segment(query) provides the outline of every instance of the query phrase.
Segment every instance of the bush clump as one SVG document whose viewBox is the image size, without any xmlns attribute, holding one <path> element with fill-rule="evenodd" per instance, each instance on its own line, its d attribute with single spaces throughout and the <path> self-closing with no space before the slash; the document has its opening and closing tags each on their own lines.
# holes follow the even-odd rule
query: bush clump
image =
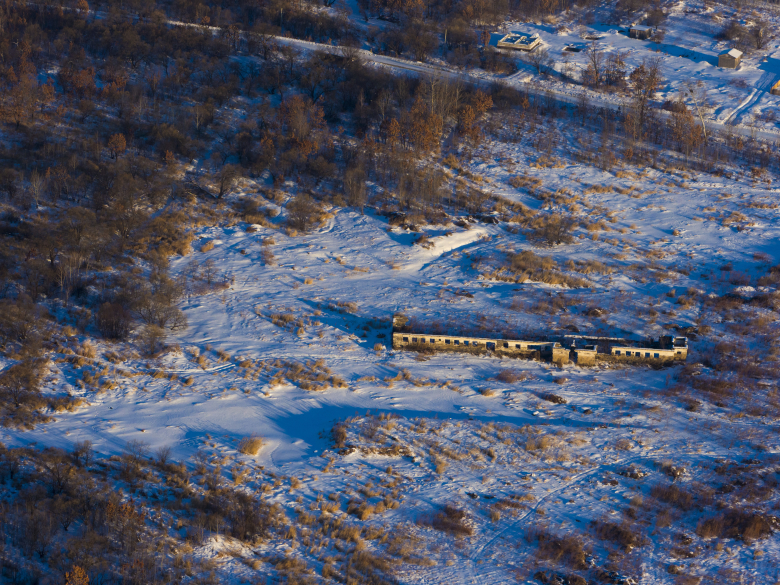
<svg viewBox="0 0 780 585">
<path fill-rule="evenodd" d="M 238 449 L 241 454 L 252 456 L 256 456 L 260 451 L 264 443 L 262 438 L 256 435 L 251 435 L 253 436 L 243 438 L 239 443 Z"/>
<path fill-rule="evenodd" d="M 449 503 L 442 511 L 438 513 L 426 523 L 435 529 L 450 534 L 458 536 L 471 536 L 473 533 L 473 529 L 465 523 L 466 512 Z"/>
<path fill-rule="evenodd" d="M 549 402 L 557 404 L 566 404 L 568 401 L 564 398 L 560 396 L 553 393 L 545 393 L 541 395 L 541 398 Z"/>
<path fill-rule="evenodd" d="M 701 538 L 731 538 L 749 541 L 765 538 L 771 535 L 777 527 L 777 521 L 757 512 L 738 509 L 730 509 L 716 517 L 702 520 L 697 527 L 696 532 Z"/>
</svg>

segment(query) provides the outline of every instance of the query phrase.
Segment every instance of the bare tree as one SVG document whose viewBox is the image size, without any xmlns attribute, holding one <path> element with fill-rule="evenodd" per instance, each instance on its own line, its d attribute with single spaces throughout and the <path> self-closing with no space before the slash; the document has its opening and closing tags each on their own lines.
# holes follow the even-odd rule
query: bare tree
<svg viewBox="0 0 780 585">
<path fill-rule="evenodd" d="M 661 57 L 657 57 L 650 59 L 645 59 L 639 67 L 635 68 L 630 75 L 630 85 L 634 106 L 637 111 L 638 117 L 638 134 L 641 134 L 646 122 L 648 106 L 663 80 L 661 74 Z"/>
<path fill-rule="evenodd" d="M 155 457 L 158 465 L 162 466 L 166 465 L 170 457 L 172 449 L 170 446 L 162 446 L 155 451 Z"/>
<path fill-rule="evenodd" d="M 365 174 L 362 169 L 355 167 L 348 169 L 345 173 L 343 183 L 346 197 L 348 204 L 352 206 L 359 207 L 362 213 L 366 198 L 366 193 Z"/>
<path fill-rule="evenodd" d="M 208 285 L 212 284 L 218 273 L 216 264 L 212 258 L 208 258 L 203 264 L 200 271 L 201 277 L 205 280 Z"/>
<path fill-rule="evenodd" d="M 604 56 L 597 43 L 593 41 L 586 50 L 587 67 L 584 76 L 584 83 L 592 86 L 598 88 L 602 82 L 604 62 Z"/>
<path fill-rule="evenodd" d="M 217 197 L 219 199 L 233 192 L 241 175 L 240 174 L 240 169 L 237 165 L 225 164 L 220 170 L 216 177 L 218 190 Z"/>
<path fill-rule="evenodd" d="M 379 93 L 374 102 L 380 114 L 380 124 L 385 121 L 387 115 L 390 111 L 394 99 L 392 92 L 385 89 L 382 89 Z"/>
<path fill-rule="evenodd" d="M 38 365 L 33 359 L 26 359 L 7 368 L 0 377 L 0 391 L 10 397 L 17 407 L 22 403 L 29 394 L 37 393 L 40 380 L 40 374 Z"/>
<path fill-rule="evenodd" d="M 703 138 L 706 143 L 707 139 L 707 135 L 705 122 L 701 111 L 707 107 L 707 102 L 706 89 L 702 86 L 701 82 L 695 86 L 689 82 L 686 83 L 687 93 L 693 102 L 695 108 L 702 127 Z"/>
<path fill-rule="evenodd" d="M 30 193 L 37 209 L 39 206 L 39 200 L 45 188 L 45 177 L 40 174 L 35 168 L 31 174 L 29 179 L 30 187 Z"/>
<path fill-rule="evenodd" d="M 538 74 L 545 72 L 550 68 L 551 68 L 554 62 L 546 48 L 540 47 L 536 50 L 532 51 L 526 55 L 526 61 L 536 69 Z"/>
<path fill-rule="evenodd" d="M 164 342 L 166 335 L 164 329 L 154 324 L 146 324 L 139 335 L 139 342 L 143 349 L 144 353 L 148 356 L 155 356 L 165 347 Z"/>
<path fill-rule="evenodd" d="M 287 204 L 288 220 L 291 226 L 304 232 L 308 231 L 318 219 L 321 212 L 319 204 L 309 196 L 305 194 L 301 194 L 292 200 Z"/>
<path fill-rule="evenodd" d="M 84 440 L 74 444 L 72 456 L 78 465 L 89 466 L 94 454 L 92 442 L 88 440 Z"/>
<path fill-rule="evenodd" d="M 761 50 L 765 48 L 773 36 L 771 29 L 765 21 L 759 19 L 755 21 L 753 26 L 750 29 L 750 35 L 755 45 L 756 49 Z"/>
<path fill-rule="evenodd" d="M 149 452 L 149 447 L 147 443 L 139 440 L 131 440 L 126 443 L 124 451 L 125 449 L 126 458 L 137 468 L 141 466 L 144 460 L 148 458 Z"/>
<path fill-rule="evenodd" d="M 552 247 L 556 245 L 570 243 L 574 240 L 572 233 L 577 224 L 571 216 L 553 215 L 539 218 L 535 225 L 531 229 L 528 234 L 529 240 L 536 242 L 543 246 Z"/>
<path fill-rule="evenodd" d="M 50 486 L 52 493 L 57 494 L 64 492 L 68 486 L 74 474 L 74 469 L 65 453 L 59 450 L 52 450 L 42 463 L 48 474 Z"/>
<path fill-rule="evenodd" d="M 342 45 L 339 50 L 340 54 L 343 58 L 346 63 L 360 64 L 362 61 L 361 51 L 358 46 L 350 45 Z"/>
</svg>

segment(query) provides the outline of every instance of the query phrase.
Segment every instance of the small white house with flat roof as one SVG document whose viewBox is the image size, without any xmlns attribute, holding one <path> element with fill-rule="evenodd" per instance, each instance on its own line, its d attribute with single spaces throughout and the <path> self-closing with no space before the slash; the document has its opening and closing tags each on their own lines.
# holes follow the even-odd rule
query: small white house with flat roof
<svg viewBox="0 0 780 585">
<path fill-rule="evenodd" d="M 635 39 L 646 40 L 652 37 L 654 31 L 653 27 L 641 25 L 632 25 L 628 30 L 629 37 Z"/>
</svg>

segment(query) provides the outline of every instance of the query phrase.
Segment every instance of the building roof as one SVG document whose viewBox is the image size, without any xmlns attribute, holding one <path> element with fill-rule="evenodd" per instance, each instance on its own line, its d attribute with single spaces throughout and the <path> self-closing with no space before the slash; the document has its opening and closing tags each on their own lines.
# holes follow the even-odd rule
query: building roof
<svg viewBox="0 0 780 585">
<path fill-rule="evenodd" d="M 535 33 L 530 34 L 520 33 L 508 33 L 497 42 L 502 44 L 521 45 L 529 45 L 541 40 L 540 39 L 539 35 Z"/>
<path fill-rule="evenodd" d="M 631 25 L 630 30 L 648 31 L 652 31 L 654 27 L 642 25 Z"/>
<path fill-rule="evenodd" d="M 725 51 L 720 55 L 728 55 L 734 58 L 741 58 L 743 54 L 744 53 L 736 49 L 731 49 L 727 51 Z"/>
</svg>

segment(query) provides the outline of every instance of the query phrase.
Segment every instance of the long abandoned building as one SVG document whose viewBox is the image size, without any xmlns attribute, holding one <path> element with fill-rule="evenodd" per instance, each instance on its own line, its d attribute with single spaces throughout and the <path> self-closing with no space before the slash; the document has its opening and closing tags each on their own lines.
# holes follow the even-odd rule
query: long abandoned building
<svg viewBox="0 0 780 585">
<path fill-rule="evenodd" d="M 510 357 L 544 360 L 561 365 L 574 361 L 581 366 L 595 365 L 598 361 L 635 363 L 639 362 L 658 363 L 687 360 L 688 342 L 686 337 L 663 336 L 656 340 L 633 342 L 622 338 L 582 337 L 564 337 L 563 342 L 551 340 L 533 341 L 492 337 L 480 337 L 420 332 L 417 327 L 410 327 L 405 316 L 397 315 L 393 317 L 392 348 L 422 351 L 444 351 L 478 353 L 489 352 Z"/>
</svg>

